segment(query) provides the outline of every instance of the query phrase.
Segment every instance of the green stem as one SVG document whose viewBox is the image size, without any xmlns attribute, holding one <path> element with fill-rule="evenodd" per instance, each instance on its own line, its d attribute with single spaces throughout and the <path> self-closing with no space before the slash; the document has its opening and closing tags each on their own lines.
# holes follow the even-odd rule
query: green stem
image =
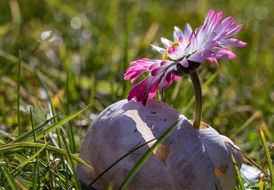
<svg viewBox="0 0 274 190">
<path fill-rule="evenodd" d="M 21 93 L 20 95 L 21 79 L 21 51 L 19 50 L 18 66 L 17 81 L 18 84 L 17 89 L 17 114 L 18 130 L 19 136 L 21 135 L 22 131 L 21 125 L 20 110 L 20 97 Z"/>
<path fill-rule="evenodd" d="M 202 110 L 202 94 L 200 81 L 198 75 L 196 71 L 195 71 L 190 74 L 190 78 L 192 82 L 194 88 L 195 98 L 195 104 L 194 121 L 194 125 L 193 125 L 195 129 L 199 129 L 200 127 L 201 118 Z"/>
</svg>

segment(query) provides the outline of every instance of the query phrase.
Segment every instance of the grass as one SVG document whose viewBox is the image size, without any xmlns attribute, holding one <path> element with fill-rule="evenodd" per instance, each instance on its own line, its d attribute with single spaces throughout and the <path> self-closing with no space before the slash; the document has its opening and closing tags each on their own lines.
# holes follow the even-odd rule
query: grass
<svg viewBox="0 0 274 190">
<path fill-rule="evenodd" d="M 233 140 L 249 158 L 255 161 L 268 175 L 261 178 L 257 184 L 248 186 L 253 189 L 270 189 L 273 183 L 274 85 L 273 60 L 274 43 L 273 4 L 271 0 L 258 1 L 252 0 L 230 1 L 209 1 L 205 0 L 193 1 L 137 1 L 115 0 L 109 2 L 98 0 L 89 1 L 27 0 L 3 0 L 0 4 L 1 15 L 0 20 L 0 167 L 0 189 L 50 189 L 55 188 L 62 189 L 79 188 L 75 175 L 75 167 L 78 162 L 86 163 L 78 157 L 80 146 L 90 124 L 99 112 L 109 105 L 125 97 L 131 86 L 128 81 L 123 81 L 123 74 L 130 61 L 142 57 L 158 57 L 148 46 L 153 43 L 159 43 L 161 35 L 171 38 L 173 26 L 183 27 L 186 22 L 196 27 L 201 24 L 208 9 L 224 10 L 226 16 L 233 15 L 239 23 L 244 23 L 244 28 L 237 37 L 249 43 L 247 47 L 235 49 L 238 58 L 232 61 L 221 60 L 218 67 L 205 63 L 199 71 L 203 92 L 203 120 Z M 167 90 L 163 101 L 174 106 L 190 119 L 192 117 L 194 105 L 193 89 L 186 78 Z M 242 184 L 238 183 L 237 189 L 243 189 Z"/>
</svg>

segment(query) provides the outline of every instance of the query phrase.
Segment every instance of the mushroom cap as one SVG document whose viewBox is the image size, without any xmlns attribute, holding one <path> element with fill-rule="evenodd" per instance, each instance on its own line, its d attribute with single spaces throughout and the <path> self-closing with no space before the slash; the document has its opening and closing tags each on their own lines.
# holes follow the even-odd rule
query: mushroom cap
<svg viewBox="0 0 274 190">
<path fill-rule="evenodd" d="M 172 190 L 210 190 L 215 189 L 230 190 L 234 188 L 236 181 L 236 176 L 233 164 L 231 160 L 231 154 L 235 157 L 240 168 L 241 165 L 241 154 L 231 140 L 226 137 L 221 135 L 211 127 L 204 124 L 200 131 L 196 130 L 188 119 L 173 108 L 162 102 L 154 100 L 149 100 L 145 106 L 138 102 L 125 100 L 122 100 L 111 105 L 102 112 L 92 124 L 84 141 L 80 153 L 80 157 L 91 165 L 92 169 L 79 164 L 77 168 L 77 176 L 80 181 L 85 184 L 89 184 L 99 175 L 114 162 L 134 148 L 155 138 L 159 138 L 164 131 L 178 120 L 176 128 L 164 143 L 160 144 L 156 149 L 153 154 L 135 176 L 126 188 L 129 190 L 163 190 L 167 189 Z M 97 181 L 94 186 L 98 190 L 107 188 L 109 184 L 113 185 L 114 189 L 118 187 L 131 169 L 145 152 L 156 141 L 153 141 L 138 149 L 120 161 Z"/>
</svg>

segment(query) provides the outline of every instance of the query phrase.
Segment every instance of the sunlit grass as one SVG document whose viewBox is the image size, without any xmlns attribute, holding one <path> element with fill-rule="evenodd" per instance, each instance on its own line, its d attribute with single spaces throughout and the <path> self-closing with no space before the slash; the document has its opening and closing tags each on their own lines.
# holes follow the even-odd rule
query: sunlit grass
<svg viewBox="0 0 274 190">
<path fill-rule="evenodd" d="M 259 2 L 254 0 L 210 2 L 206 0 L 194 1 L 134 1 L 116 0 L 107 2 L 98 0 L 88 1 L 67 1 L 49 0 L 45 1 L 25 0 L 3 0 L 0 4 L 1 15 L 0 20 L 0 159 L 0 189 L 48 189 L 57 188 L 64 189 L 79 188 L 75 173 L 75 166 L 79 163 L 89 165 L 78 157 L 80 147 L 89 125 L 100 111 L 114 102 L 126 97 L 131 86 L 128 81 L 123 81 L 123 74 L 130 61 L 145 56 L 158 58 L 148 45 L 160 42 L 160 36 L 170 37 L 174 25 L 182 27 L 188 22 L 195 27 L 200 24 L 208 9 L 224 10 L 225 15 L 233 15 L 238 22 L 245 24 L 239 38 L 248 42 L 248 46 L 240 50 L 235 49 L 238 59 L 231 61 L 220 61 L 219 67 L 205 63 L 199 71 L 203 90 L 203 116 L 202 120 L 214 127 L 220 132 L 233 139 L 246 155 L 257 163 L 267 174 L 261 177 L 257 184 L 249 184 L 243 178 L 244 188 L 248 185 L 252 189 L 270 189 L 273 182 L 274 75 L 273 71 L 274 49 L 273 2 L 269 0 Z M 173 106 L 188 117 L 192 117 L 194 104 L 192 87 L 186 77 L 183 80 L 168 89 L 163 100 Z M 237 189 L 243 189 L 241 183 L 238 183 Z"/>
</svg>

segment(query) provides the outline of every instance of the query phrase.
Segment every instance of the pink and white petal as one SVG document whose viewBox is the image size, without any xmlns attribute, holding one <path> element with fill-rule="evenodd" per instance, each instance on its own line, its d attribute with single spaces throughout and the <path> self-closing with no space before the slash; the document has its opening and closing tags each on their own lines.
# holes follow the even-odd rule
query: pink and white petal
<svg viewBox="0 0 274 190">
<path fill-rule="evenodd" d="M 149 77 L 141 81 L 134 86 L 130 91 L 128 95 L 127 99 L 130 100 L 133 98 L 137 100 L 137 101 L 141 101 L 145 106 L 146 103 L 148 98 L 152 98 L 155 96 L 157 89 L 158 84 L 156 83 L 153 84 L 153 78 L 154 77 L 150 76 Z"/>
<path fill-rule="evenodd" d="M 197 51 L 200 47 L 196 46 L 198 45 L 198 42 L 196 36 L 197 28 L 196 31 L 193 32 L 190 37 L 188 46 L 186 47 L 185 51 L 185 55 L 189 55 Z"/>
<path fill-rule="evenodd" d="M 175 41 L 179 41 L 179 37 L 183 36 L 183 32 L 182 31 L 179 27 L 175 26 L 174 28 L 173 35 Z"/>
<path fill-rule="evenodd" d="M 215 57 L 218 58 L 233 59 L 237 58 L 236 57 L 236 55 L 231 51 L 226 49 L 223 49 L 219 50 L 219 51 L 214 54 L 216 54 Z"/>
<path fill-rule="evenodd" d="M 131 77 L 130 75 L 131 83 L 134 83 L 137 79 L 138 78 L 139 78 L 142 73 L 143 75 L 143 72 L 134 72 L 136 73 L 132 73 Z M 128 80 L 127 78 L 126 80 Z"/>
<path fill-rule="evenodd" d="M 183 40 L 183 38 L 179 38 L 182 40 L 178 41 L 179 43 L 179 47 L 184 50 L 189 44 L 189 40 Z"/>
<path fill-rule="evenodd" d="M 216 12 L 216 13 L 213 20 L 212 21 L 212 28 L 214 29 L 221 23 L 222 19 L 222 18 L 224 14 L 221 10 L 220 12 Z"/>
<path fill-rule="evenodd" d="M 153 64 L 149 67 L 149 71 L 151 71 L 157 68 L 161 67 L 161 63 L 159 62 L 154 64 Z"/>
<path fill-rule="evenodd" d="M 221 32 L 229 30 L 232 26 L 233 27 L 234 24 L 235 26 L 235 22 L 233 17 L 232 16 L 228 16 L 230 17 L 227 17 L 220 23 L 216 29 L 217 34 L 218 33 L 222 33 Z"/>
<path fill-rule="evenodd" d="M 131 68 L 133 66 L 137 66 L 148 67 L 152 64 L 155 63 L 156 60 L 145 58 L 141 58 L 143 59 L 139 59 L 132 62 L 130 64 Z"/>
<path fill-rule="evenodd" d="M 210 10 L 208 13 L 204 22 L 204 24 L 206 27 L 206 33 L 212 33 L 210 32 L 214 31 L 215 28 L 218 23 L 219 18 L 218 14 L 219 16 L 219 13 L 214 11 L 215 10 Z"/>
<path fill-rule="evenodd" d="M 219 44 L 218 42 L 211 40 L 207 40 L 209 41 L 206 41 L 203 45 L 201 49 L 208 50 L 209 51 L 216 48 Z"/>
<path fill-rule="evenodd" d="M 147 84 L 143 85 L 141 89 L 140 87 L 140 91 L 137 97 L 137 101 L 141 101 L 143 105 L 145 105 L 147 101 L 148 98 L 153 99 L 156 94 L 157 90 L 157 83 L 152 83 L 152 81 L 153 79 L 149 77 L 147 81 Z M 154 86 L 155 84 L 156 86 Z"/>
<path fill-rule="evenodd" d="M 192 32 L 192 28 L 191 28 L 190 24 L 187 23 L 185 26 L 183 38 L 184 37 L 185 39 L 189 39 Z"/>
<path fill-rule="evenodd" d="M 124 75 L 124 79 L 127 80 L 131 79 L 131 82 L 134 82 L 139 76 L 145 72 L 151 72 L 151 70 L 155 68 L 160 67 L 160 62 L 161 64 L 162 60 L 155 60 L 144 58 L 132 62 L 127 70 Z"/>
<path fill-rule="evenodd" d="M 161 68 L 159 67 L 156 68 L 152 70 L 151 71 L 151 75 L 154 76 L 158 75 L 160 69 L 161 71 Z"/>
<path fill-rule="evenodd" d="M 209 10 L 204 22 L 204 24 L 210 23 L 214 16 L 215 15 L 215 11 L 213 10 Z"/>
<path fill-rule="evenodd" d="M 194 62 L 201 63 L 205 61 L 207 57 L 205 56 L 201 53 L 195 53 L 188 57 L 188 60 Z"/>
<path fill-rule="evenodd" d="M 145 105 L 147 101 L 147 99 L 153 99 L 155 96 L 158 90 L 159 82 L 159 81 L 158 77 L 153 77 L 151 76 L 147 78 L 148 80 L 148 84 L 147 88 L 142 92 L 144 92 L 142 97 L 141 98 L 142 104 Z M 141 89 L 140 89 L 141 91 L 143 90 Z"/>
<path fill-rule="evenodd" d="M 181 47 L 180 49 L 180 46 L 176 46 L 168 48 L 167 53 L 170 58 L 174 60 L 178 60 L 182 58 L 183 56 L 184 58 L 184 51 Z"/>
<path fill-rule="evenodd" d="M 234 28 L 227 32 L 227 36 L 229 37 L 235 35 L 236 34 L 242 29 L 243 25 L 241 24 L 238 25 L 234 27 Z"/>
<path fill-rule="evenodd" d="M 169 83 L 170 82 L 174 82 L 169 80 L 173 79 L 171 77 L 172 72 L 176 69 L 177 65 L 176 67 L 176 63 L 174 63 L 170 65 L 165 66 L 167 67 L 162 68 L 162 71 L 160 77 L 162 80 Z"/>
<path fill-rule="evenodd" d="M 130 78 L 132 83 L 133 82 L 144 72 L 139 70 L 134 70 L 131 68 L 129 69 L 128 69 L 124 75 L 124 80 L 129 80 Z"/>
<path fill-rule="evenodd" d="M 151 45 L 152 49 L 157 51 L 158 52 L 162 55 L 165 53 L 165 49 L 157 46 L 155 45 Z"/>
<path fill-rule="evenodd" d="M 188 68 L 189 67 L 189 63 L 187 59 L 188 58 L 185 58 L 179 62 L 183 67 Z"/>
<path fill-rule="evenodd" d="M 181 78 L 181 76 L 178 76 L 173 74 L 172 76 L 174 81 L 179 81 Z"/>
<path fill-rule="evenodd" d="M 147 103 L 147 99 L 151 99 L 152 99 L 156 96 L 157 90 L 157 86 L 153 86 L 149 91 L 149 92 L 147 96 L 147 98 L 145 101 L 142 101 L 145 106 L 146 101 Z"/>
<path fill-rule="evenodd" d="M 221 43 L 224 45 L 228 45 L 240 47 L 244 47 L 248 44 L 247 43 L 239 40 L 238 39 L 230 38 L 231 39 L 227 39 L 221 40 Z"/>
<path fill-rule="evenodd" d="M 196 39 L 197 43 L 197 47 L 196 47 L 197 49 L 202 47 L 202 46 L 205 42 L 204 38 L 205 40 L 205 27 L 204 25 L 202 26 L 201 27 L 197 29 Z"/>
<path fill-rule="evenodd" d="M 127 99 L 130 100 L 135 97 L 136 97 L 139 92 L 140 94 L 140 90 L 138 89 L 140 89 L 143 84 L 144 86 L 144 81 L 141 81 L 138 83 L 129 91 Z M 144 80 L 146 80 L 145 78 Z"/>
<path fill-rule="evenodd" d="M 218 62 L 216 58 L 212 57 L 207 57 L 206 60 L 214 64 L 218 65 Z"/>
<path fill-rule="evenodd" d="M 171 46 L 172 45 L 172 41 L 171 41 L 167 39 L 162 37 L 161 40 L 161 41 L 165 48 L 167 48 Z"/>
</svg>

